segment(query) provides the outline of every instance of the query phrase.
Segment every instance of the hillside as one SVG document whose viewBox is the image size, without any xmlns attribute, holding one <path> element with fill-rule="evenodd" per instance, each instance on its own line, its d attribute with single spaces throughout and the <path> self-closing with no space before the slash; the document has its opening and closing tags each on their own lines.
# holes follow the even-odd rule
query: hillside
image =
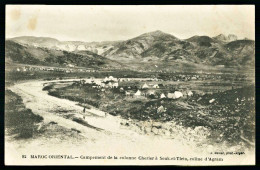
<svg viewBox="0 0 260 170">
<path fill-rule="evenodd" d="M 9 39 L 10 40 L 23 44 L 27 44 L 28 45 L 44 47 L 49 48 L 53 47 L 59 43 L 60 42 L 56 39 L 47 37 L 42 37 L 26 36 L 20 36 L 22 37 L 17 37 Z"/>
<path fill-rule="evenodd" d="M 194 36 L 190 38 L 185 40 L 181 40 L 169 34 L 164 33 L 160 31 L 156 31 L 149 33 L 143 34 L 135 38 L 116 44 L 111 48 L 102 54 L 104 56 L 113 60 L 117 60 L 123 62 L 128 62 L 135 61 L 148 63 L 151 62 L 175 62 L 182 63 L 180 62 L 189 63 L 202 64 L 212 66 L 218 65 L 233 66 L 243 66 L 245 62 L 250 66 L 254 66 L 254 43 L 249 43 L 245 40 L 238 40 L 226 42 L 230 40 L 236 39 L 236 35 L 229 35 L 224 41 L 206 36 Z M 243 49 L 242 53 L 238 52 Z M 255 41 L 249 40 L 247 40 L 253 42 Z"/>
<path fill-rule="evenodd" d="M 18 43 L 26 48 L 27 53 L 31 54 L 33 53 L 35 57 L 30 58 L 30 54 L 26 56 L 26 62 L 36 62 L 33 60 L 45 61 L 47 55 L 47 61 L 57 63 L 64 62 L 57 56 L 66 56 L 66 61 L 75 62 L 71 59 L 76 59 L 76 62 L 83 60 L 85 63 L 85 59 L 79 59 L 78 55 L 86 56 L 88 58 L 95 58 L 94 65 L 102 65 L 102 62 L 111 62 L 111 60 L 122 63 L 126 63 L 132 67 L 136 67 L 135 63 L 143 63 L 148 66 L 157 63 L 160 65 L 166 63 L 169 65 L 183 64 L 192 66 L 193 65 L 215 66 L 219 65 L 229 67 L 250 67 L 254 66 L 255 60 L 255 42 L 252 40 L 237 40 L 237 36 L 232 34 L 227 36 L 222 34 L 214 37 L 204 36 L 199 36 L 195 35 L 190 38 L 182 40 L 170 34 L 165 33 L 161 31 L 156 31 L 152 32 L 146 33 L 131 39 L 123 41 L 90 42 L 72 41 L 59 41 L 53 38 L 41 37 L 20 37 L 12 38 L 10 41 Z M 87 60 L 85 65 L 92 64 L 92 60 Z M 84 65 L 83 63 L 78 63 L 78 65 Z M 37 48 L 37 57 L 35 51 Z M 20 53 L 25 55 L 25 52 Z M 28 61 L 29 59 L 33 61 Z"/>
<path fill-rule="evenodd" d="M 110 48 L 114 44 L 118 43 L 118 41 L 112 41 L 96 42 L 92 42 L 72 41 L 60 41 L 56 39 L 48 37 L 42 37 L 24 36 L 20 36 L 22 37 L 17 37 L 9 39 L 10 40 L 16 42 L 20 44 L 32 46 L 37 47 L 42 47 L 57 50 L 69 51 L 70 52 L 80 50 L 85 50 L 90 51 L 97 54 L 101 54 Z"/>
<path fill-rule="evenodd" d="M 232 34 L 230 34 L 227 36 L 223 34 L 219 34 L 218 36 L 213 37 L 213 39 L 218 41 L 227 42 L 236 41 L 238 39 L 236 35 Z"/>
<path fill-rule="evenodd" d="M 69 64 L 82 67 L 89 67 L 93 68 L 100 67 L 116 68 L 121 67 L 121 64 L 115 61 L 112 61 L 104 57 L 89 51 L 77 51 L 71 52 L 41 47 L 37 47 L 29 45 L 23 45 L 18 43 L 11 40 L 7 40 L 6 42 L 6 46 L 5 50 L 6 54 L 6 60 L 10 62 L 10 61 L 19 63 L 28 64 L 50 65 L 55 66 L 65 66 Z"/>
<path fill-rule="evenodd" d="M 146 59 L 154 60 L 158 60 L 157 59 L 162 57 L 161 54 L 167 51 L 173 46 L 180 41 L 179 39 L 169 34 L 164 33 L 160 31 L 154 31 L 156 32 L 146 33 L 141 35 L 137 37 L 120 43 L 115 45 L 114 47 L 103 53 L 103 55 L 109 58 L 114 59 L 123 60 L 142 59 L 148 57 L 150 57 Z"/>
</svg>

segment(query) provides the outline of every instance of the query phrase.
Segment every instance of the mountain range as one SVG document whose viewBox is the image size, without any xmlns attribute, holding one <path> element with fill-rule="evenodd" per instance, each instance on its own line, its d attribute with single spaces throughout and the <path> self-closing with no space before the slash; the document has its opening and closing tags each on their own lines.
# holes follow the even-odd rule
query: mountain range
<svg viewBox="0 0 260 170">
<path fill-rule="evenodd" d="M 14 41 L 10 40 L 6 40 L 5 45 L 5 53 L 6 57 L 5 58 L 6 62 L 13 62 L 27 64 L 37 65 L 58 66 L 63 66 L 72 65 L 80 67 L 91 68 L 121 68 L 123 65 L 120 63 L 99 55 L 90 51 L 83 50 L 77 51 L 71 51 L 59 50 L 51 48 L 44 47 L 18 43 Z M 50 41 L 40 41 L 48 45 Z"/>
<path fill-rule="evenodd" d="M 123 41 L 90 42 L 72 41 L 60 41 L 56 39 L 47 37 L 39 37 L 25 36 L 12 38 L 6 40 L 6 60 L 31 64 L 52 64 L 56 65 L 69 64 L 73 64 L 77 66 L 90 67 L 111 67 L 115 68 L 122 67 L 136 63 L 141 63 L 154 65 L 154 63 L 162 64 L 165 63 L 180 63 L 205 65 L 210 66 L 223 65 L 227 67 L 250 67 L 254 66 L 255 60 L 255 41 L 247 39 L 239 40 L 236 35 L 231 34 L 227 36 L 222 34 L 214 37 L 204 36 L 197 36 L 197 35 L 187 39 L 180 39 L 170 34 L 165 33 L 161 31 L 155 31 L 140 35 L 134 38 Z"/>
</svg>

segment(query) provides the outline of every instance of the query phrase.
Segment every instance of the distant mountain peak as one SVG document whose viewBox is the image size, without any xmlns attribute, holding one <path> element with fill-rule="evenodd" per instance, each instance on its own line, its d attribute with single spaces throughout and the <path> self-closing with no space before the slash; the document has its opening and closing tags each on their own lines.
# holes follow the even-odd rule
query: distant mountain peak
<svg viewBox="0 0 260 170">
<path fill-rule="evenodd" d="M 223 34 L 220 34 L 215 37 L 218 37 L 225 38 L 227 37 Z"/>
<path fill-rule="evenodd" d="M 212 42 L 212 38 L 208 37 L 210 36 L 204 36 L 206 35 L 200 36 L 197 35 L 193 36 L 187 39 L 187 41 L 202 42 Z"/>
<path fill-rule="evenodd" d="M 60 41 L 56 39 L 51 37 L 44 37 L 30 36 L 17 36 L 19 37 L 8 38 L 11 40 L 28 40 L 26 41 L 35 40 L 41 40 L 39 39 L 46 40 L 58 41 Z"/>
<path fill-rule="evenodd" d="M 223 34 L 220 34 L 212 38 L 220 41 L 229 42 L 234 41 L 238 39 L 238 37 L 236 35 L 232 34 L 230 34 L 227 36 Z"/>
<path fill-rule="evenodd" d="M 148 34 L 155 35 L 171 35 L 160 30 L 155 30 L 157 31 L 148 32 Z"/>
<path fill-rule="evenodd" d="M 155 30 L 157 31 L 153 31 L 151 32 L 145 33 L 135 38 L 144 37 L 148 37 L 146 36 L 150 37 L 161 38 L 166 38 L 167 37 L 173 39 L 178 39 L 178 38 L 168 33 L 166 33 L 160 30 Z"/>
<path fill-rule="evenodd" d="M 252 40 L 246 37 L 242 40 Z"/>
<path fill-rule="evenodd" d="M 159 34 L 166 34 L 164 32 L 160 30 L 157 30 L 150 33 Z"/>
<path fill-rule="evenodd" d="M 124 41 L 114 42 L 109 42 L 91 43 L 76 41 L 60 41 L 48 38 L 27 36 L 19 37 L 6 40 L 6 57 L 11 59 L 12 61 L 33 64 L 41 64 L 46 61 L 48 64 L 71 63 L 80 66 L 84 66 L 88 67 L 92 65 L 96 67 L 108 65 L 108 66 L 112 65 L 118 67 L 116 62 L 131 63 L 131 62 L 136 63 L 142 62 L 146 64 L 161 63 L 181 63 L 215 65 L 237 66 L 250 65 L 250 66 L 254 64 L 255 48 L 255 42 L 250 40 L 235 40 L 238 38 L 233 34 L 226 35 L 220 34 L 214 37 L 196 35 L 190 38 L 181 40 L 172 35 L 159 30 L 155 30 Z"/>
<path fill-rule="evenodd" d="M 228 36 L 228 40 L 231 41 L 235 41 L 239 38 L 234 34 L 229 34 Z"/>
</svg>

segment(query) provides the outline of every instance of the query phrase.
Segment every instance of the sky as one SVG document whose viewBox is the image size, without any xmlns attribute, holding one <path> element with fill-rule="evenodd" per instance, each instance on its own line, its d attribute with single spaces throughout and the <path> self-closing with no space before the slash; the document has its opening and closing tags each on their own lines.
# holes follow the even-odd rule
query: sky
<svg viewBox="0 0 260 170">
<path fill-rule="evenodd" d="M 44 5 L 6 5 L 6 38 L 10 38 L 20 36 L 27 36 L 50 37 L 63 41 L 84 41 L 88 42 L 99 41 L 103 41 L 126 40 L 140 35 L 144 33 L 159 30 L 173 35 L 181 39 L 185 39 L 195 35 L 206 35 L 211 37 L 221 34 L 235 34 L 241 39 L 246 37 L 251 39 L 255 39 L 255 7 L 252 5 L 166 5 L 152 5 L 110 6 L 91 5 L 87 6 L 77 5 L 79 6 L 68 6 L 62 5 L 58 6 Z"/>
</svg>

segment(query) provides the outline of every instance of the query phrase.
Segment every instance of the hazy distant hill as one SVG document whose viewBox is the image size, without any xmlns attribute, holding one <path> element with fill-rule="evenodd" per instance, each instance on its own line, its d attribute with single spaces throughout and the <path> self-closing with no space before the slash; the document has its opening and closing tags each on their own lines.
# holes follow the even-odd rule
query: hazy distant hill
<svg viewBox="0 0 260 170">
<path fill-rule="evenodd" d="M 53 49 L 58 50 L 70 51 L 85 50 L 90 51 L 97 54 L 101 54 L 105 51 L 109 49 L 114 44 L 118 43 L 118 41 L 110 42 L 111 41 L 97 42 L 92 42 L 72 41 L 60 41 L 56 39 L 47 37 L 42 37 L 24 36 L 20 36 L 22 37 L 17 37 L 8 39 L 21 44 L 28 45 L 36 47 L 41 47 Z"/>
<path fill-rule="evenodd" d="M 133 65 L 135 63 L 144 63 L 147 65 L 157 63 L 159 65 L 165 63 L 183 63 L 191 65 L 195 64 L 213 66 L 217 65 L 234 66 L 246 66 L 253 67 L 255 60 L 255 41 L 246 39 L 242 40 L 237 40 L 237 36 L 231 34 L 227 36 L 221 34 L 215 37 L 203 36 L 198 36 L 196 35 L 188 39 L 182 40 L 170 34 L 165 33 L 161 31 L 153 31 L 155 32 L 146 33 L 131 39 L 123 41 L 92 42 L 68 41 L 59 41 L 53 38 L 39 37 L 18 37 L 7 40 L 7 49 L 12 49 L 14 45 L 21 50 L 15 55 L 21 55 L 26 62 L 40 62 L 47 61 L 53 63 L 61 63 L 65 61 L 68 62 L 74 62 L 85 61 L 80 63 L 76 65 L 90 65 L 93 61 L 95 66 L 104 63 L 115 64 L 122 63 L 129 63 Z M 8 57 L 12 56 L 12 50 L 9 50 Z M 115 62 L 110 63 L 113 59 Z"/>
<path fill-rule="evenodd" d="M 224 42 L 228 42 L 235 41 L 238 39 L 236 35 L 232 34 L 230 34 L 227 36 L 223 34 L 220 34 L 220 35 L 213 37 L 213 39 Z"/>
<path fill-rule="evenodd" d="M 51 65 L 60 66 L 65 66 L 69 64 L 75 65 L 76 66 L 89 67 L 93 68 L 94 67 L 101 67 L 116 68 L 121 67 L 121 64 L 115 61 L 112 61 L 102 56 L 101 56 L 89 51 L 82 51 L 78 52 L 78 51 L 71 52 L 41 47 L 37 47 L 30 45 L 23 45 L 18 43 L 11 40 L 7 40 L 6 42 L 6 46 L 5 50 L 6 54 L 6 60 L 20 63 L 29 64 Z"/>
<path fill-rule="evenodd" d="M 19 37 L 11 38 L 10 40 L 24 44 L 33 45 L 37 46 L 46 47 L 50 48 L 53 47 L 59 43 L 60 42 L 56 39 L 47 37 L 42 37 L 26 36 L 23 36 Z"/>
</svg>

